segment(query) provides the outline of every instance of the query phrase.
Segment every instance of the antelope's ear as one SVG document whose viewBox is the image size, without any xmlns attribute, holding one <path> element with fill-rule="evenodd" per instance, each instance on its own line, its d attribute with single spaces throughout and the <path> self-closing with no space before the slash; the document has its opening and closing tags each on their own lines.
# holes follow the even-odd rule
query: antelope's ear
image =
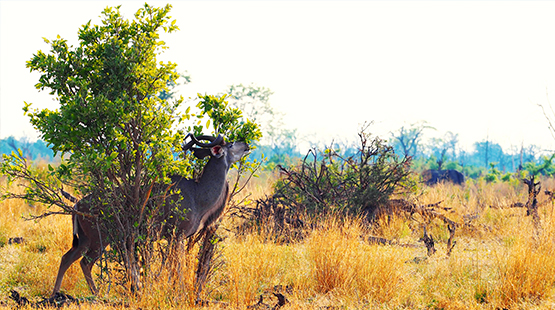
<svg viewBox="0 0 555 310">
<path fill-rule="evenodd" d="M 224 152 L 223 148 L 219 145 L 216 145 L 210 149 L 212 156 L 216 157 L 217 158 L 221 158 L 223 156 Z"/>
<path fill-rule="evenodd" d="M 206 149 L 198 148 L 193 148 L 192 150 L 195 157 L 199 159 L 202 159 L 206 157 L 211 155 L 211 154 L 210 150 Z"/>
</svg>

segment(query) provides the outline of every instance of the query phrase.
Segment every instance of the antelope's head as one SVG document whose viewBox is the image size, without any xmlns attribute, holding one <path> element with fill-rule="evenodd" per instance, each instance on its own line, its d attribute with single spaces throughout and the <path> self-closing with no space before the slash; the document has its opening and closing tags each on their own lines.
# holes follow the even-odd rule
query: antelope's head
<svg viewBox="0 0 555 310">
<path fill-rule="evenodd" d="M 225 142 L 222 136 L 218 135 L 217 137 L 209 136 L 204 136 L 206 135 L 196 137 L 189 133 L 186 138 L 192 138 L 183 148 L 185 151 L 190 150 L 193 152 L 194 156 L 200 159 L 210 156 L 217 158 L 223 158 L 226 160 L 228 167 L 239 160 L 244 156 L 249 153 L 250 149 L 248 144 L 244 142 Z M 207 144 L 199 141 L 204 140 L 211 141 Z M 193 147 L 195 145 L 198 147 Z"/>
</svg>

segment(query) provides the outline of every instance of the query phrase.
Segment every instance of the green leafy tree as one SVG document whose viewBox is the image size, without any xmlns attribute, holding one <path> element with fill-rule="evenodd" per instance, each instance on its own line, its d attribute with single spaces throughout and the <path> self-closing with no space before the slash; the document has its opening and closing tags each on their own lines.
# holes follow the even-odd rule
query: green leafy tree
<svg viewBox="0 0 555 310">
<path fill-rule="evenodd" d="M 45 142 L 56 152 L 64 155 L 61 164 L 56 167 L 48 166 L 47 172 L 30 169 L 27 161 L 17 154 L 5 156 L 0 170 L 12 180 L 22 178 L 29 181 L 24 194 L 6 193 L 3 198 L 19 198 L 61 207 L 63 211 L 52 211 L 45 214 L 73 212 L 60 195 L 60 188 L 69 186 L 82 195 L 91 195 L 96 200 L 92 216 L 98 216 L 101 228 L 111 245 L 111 258 L 123 265 L 130 288 L 141 288 L 141 277 L 148 269 L 152 252 L 152 241 L 158 238 L 160 232 L 150 219 L 154 217 L 156 208 L 165 203 L 168 190 L 169 176 L 176 174 L 190 177 L 199 165 L 181 160 L 184 129 L 198 133 L 207 129 L 200 123 L 203 116 L 212 119 L 214 133 L 220 133 L 230 140 L 254 141 L 260 138 L 260 132 L 254 123 L 242 120 L 241 110 L 228 108 L 223 98 L 205 96 L 200 98 L 198 120 L 196 124 L 183 125 L 194 120 L 188 109 L 184 112 L 178 112 L 183 98 L 173 99 L 168 86 L 178 80 L 175 63 L 158 61 L 157 56 L 167 48 L 159 36 L 162 31 L 171 33 L 179 29 L 169 15 L 171 6 L 156 8 L 146 4 L 136 12 L 133 20 L 124 19 L 118 8 L 106 8 L 102 13 L 102 23 L 98 25 L 85 24 L 78 31 L 78 47 L 68 46 L 67 41 L 59 37 L 52 41 L 45 39 L 52 49 L 47 54 L 39 50 L 27 63 L 28 69 L 41 73 L 36 89 L 49 91 L 59 103 L 58 109 L 31 110 L 31 104 L 25 103 L 24 111 Z"/>
<path fill-rule="evenodd" d="M 524 170 L 528 172 L 532 176 L 544 175 L 549 176 L 553 176 L 555 173 L 555 166 L 552 160 L 555 158 L 555 154 L 548 156 L 541 156 L 541 163 L 527 162 L 524 166 Z"/>
</svg>

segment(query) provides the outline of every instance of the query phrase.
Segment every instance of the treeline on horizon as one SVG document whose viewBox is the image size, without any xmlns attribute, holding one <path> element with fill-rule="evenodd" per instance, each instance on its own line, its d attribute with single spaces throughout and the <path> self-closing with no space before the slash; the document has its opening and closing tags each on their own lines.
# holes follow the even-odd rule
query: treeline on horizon
<svg viewBox="0 0 555 310">
<path fill-rule="evenodd" d="M 499 144 L 492 141 L 475 142 L 472 151 L 465 151 L 458 148 L 458 140 L 456 135 L 449 132 L 441 139 L 432 139 L 427 142 L 423 142 L 421 133 L 415 138 L 414 134 L 418 132 L 413 126 L 412 131 L 404 128 L 392 133 L 387 140 L 399 157 L 412 156 L 412 168 L 416 173 L 428 169 L 453 169 L 463 172 L 468 178 L 477 178 L 484 176 L 498 179 L 502 179 L 504 175 L 527 170 L 530 174 L 550 176 L 555 175 L 555 167 L 552 163 L 554 155 L 548 156 L 536 145 L 522 146 L 518 148 L 513 148 L 508 153 Z M 251 158 L 264 159 L 264 169 L 273 169 L 278 165 L 288 166 L 299 162 L 307 155 L 300 152 L 297 147 L 297 139 L 295 130 L 280 131 L 281 136 L 273 136 L 258 145 L 251 155 Z M 36 160 L 55 161 L 54 151 L 42 140 L 31 141 L 28 137 L 19 138 L 9 137 L 0 140 L 0 154 L 9 154 L 21 151 L 22 156 L 30 160 Z M 353 144 L 335 144 L 324 147 L 326 148 L 332 147 L 338 153 L 348 156 L 357 153 L 357 146 Z M 321 148 L 319 145 L 312 148 Z"/>
<path fill-rule="evenodd" d="M 389 137 L 379 137 L 386 140 L 400 158 L 412 157 L 412 170 L 418 173 L 428 169 L 453 169 L 463 172 L 465 176 L 475 179 L 483 176 L 489 181 L 508 179 L 511 174 L 527 171 L 529 174 L 551 176 L 555 174 L 555 163 L 552 163 L 555 154 L 542 150 L 538 145 L 529 145 L 513 146 L 507 151 L 499 144 L 490 140 L 485 140 L 474 143 L 472 150 L 468 151 L 459 147 L 458 135 L 448 131 L 442 138 L 434 138 L 424 141 L 426 130 L 435 129 L 424 122 L 419 122 L 390 133 Z M 296 147 L 298 139 L 294 131 L 282 131 L 279 139 L 275 138 L 268 140 L 279 142 L 263 144 L 254 152 L 259 157 L 264 154 L 267 166 L 273 167 L 279 164 L 284 165 L 293 164 L 308 155 L 300 152 Z M 335 143 L 331 145 L 325 145 L 325 141 L 311 148 L 330 148 L 346 157 L 357 153 L 358 147 L 355 143 Z"/>
<path fill-rule="evenodd" d="M 14 136 L 7 137 L 9 138 L 0 139 L 0 154 L 10 154 L 13 152 L 17 153 L 21 150 L 21 155 L 25 158 L 31 160 L 38 160 L 42 159 L 48 161 L 54 160 L 54 153 L 52 149 L 48 147 L 47 143 L 40 139 L 32 142 L 28 137 L 23 137 L 17 140 Z"/>
<path fill-rule="evenodd" d="M 426 122 L 423 121 L 404 126 L 390 133 L 388 137 L 379 137 L 392 147 L 398 158 L 412 157 L 412 170 L 419 173 L 427 169 L 454 169 L 463 173 L 466 177 L 475 178 L 485 177 L 487 181 L 505 180 L 513 173 L 527 171 L 531 174 L 551 176 L 555 174 L 555 167 L 552 163 L 555 154 L 545 151 L 535 145 L 511 147 L 509 151 L 503 149 L 498 143 L 488 140 L 475 142 L 471 151 L 466 151 L 459 147 L 458 134 L 446 132 L 443 137 L 424 140 L 427 132 L 435 129 Z M 275 110 L 269 101 L 274 92 L 268 88 L 250 84 L 235 84 L 228 87 L 216 96 L 225 96 L 226 104 L 241 111 L 243 117 L 259 124 L 263 135 L 262 140 L 257 143 L 249 158 L 263 161 L 263 169 L 273 170 L 277 165 L 288 166 L 300 163 L 308 155 L 298 149 L 299 141 L 306 138 L 299 135 L 296 129 L 285 128 L 283 114 Z M 54 153 L 44 140 L 31 141 L 28 137 L 19 138 L 9 137 L 0 140 L 0 154 L 9 154 L 20 151 L 22 156 L 30 160 L 39 160 L 54 161 Z M 346 157 L 358 153 L 358 145 L 354 143 L 326 141 L 311 144 L 311 149 L 322 149 L 330 148 Z M 181 82 L 173 81 L 168 82 L 171 91 L 161 93 L 159 97 L 167 99 L 175 95 L 174 90 L 177 85 L 188 85 L 191 81 L 191 76 L 186 72 L 179 74 Z"/>
<path fill-rule="evenodd" d="M 427 169 L 453 169 L 463 172 L 467 177 L 474 178 L 485 176 L 492 180 L 498 178 L 508 177 L 508 174 L 524 171 L 534 175 L 541 175 L 552 176 L 555 172 L 555 167 L 552 163 L 554 156 L 553 152 L 546 151 L 536 145 L 527 145 L 513 146 L 508 150 L 504 149 L 501 145 L 488 139 L 473 143 L 473 149 L 468 152 L 459 146 L 458 134 L 447 132 L 440 138 L 433 138 L 423 142 L 425 133 L 430 130 L 436 130 L 425 122 L 421 122 L 402 127 L 396 131 L 390 133 L 390 142 L 399 156 L 411 156 L 413 160 L 412 168 L 416 171 L 421 171 Z"/>
</svg>

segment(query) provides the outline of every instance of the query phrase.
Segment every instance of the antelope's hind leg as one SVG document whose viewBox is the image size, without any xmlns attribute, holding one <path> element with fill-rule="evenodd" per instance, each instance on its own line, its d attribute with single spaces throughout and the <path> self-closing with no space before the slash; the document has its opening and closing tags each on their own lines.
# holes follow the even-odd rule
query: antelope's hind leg
<svg viewBox="0 0 555 310">
<path fill-rule="evenodd" d="M 59 292 L 62 282 L 64 275 L 68 268 L 77 260 L 82 257 L 82 255 L 89 247 L 88 240 L 83 240 L 74 235 L 73 244 L 71 249 L 63 255 L 61 261 L 58 273 L 54 287 L 53 291 L 52 296 Z"/>
<path fill-rule="evenodd" d="M 96 262 L 100 258 L 102 251 L 102 249 L 99 243 L 94 243 L 90 245 L 89 249 L 83 256 L 83 258 L 80 263 L 82 270 L 88 285 L 93 295 L 98 295 L 98 290 L 94 282 L 91 272 L 92 268 Z"/>
</svg>

